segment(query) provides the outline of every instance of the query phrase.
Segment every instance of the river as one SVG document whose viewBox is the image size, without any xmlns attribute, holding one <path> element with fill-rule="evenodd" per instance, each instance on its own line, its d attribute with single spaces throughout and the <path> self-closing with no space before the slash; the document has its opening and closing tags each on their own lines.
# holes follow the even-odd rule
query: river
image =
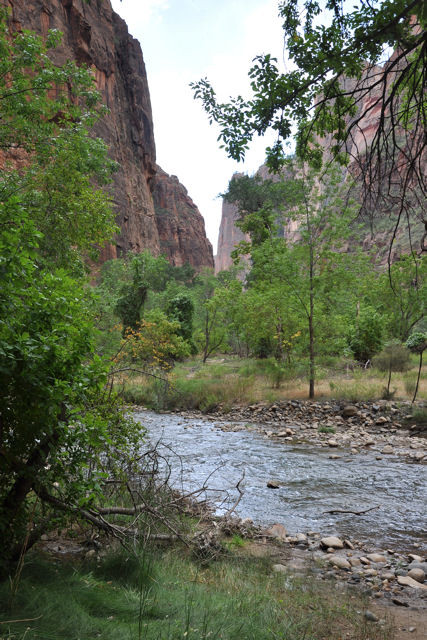
<svg viewBox="0 0 427 640">
<path fill-rule="evenodd" d="M 207 480 L 208 498 L 217 501 L 219 512 L 228 506 L 218 503 L 224 499 L 224 491 L 229 492 L 229 506 L 238 496 L 235 487 L 244 472 L 245 476 L 241 484 L 244 494 L 236 510 L 236 515 L 243 518 L 250 517 L 255 523 L 265 525 L 281 522 L 290 533 L 316 531 L 322 534 L 336 534 L 365 542 L 378 548 L 409 549 L 416 542 L 422 547 L 426 544 L 426 525 L 427 481 L 425 466 L 406 462 L 396 456 L 388 456 L 378 461 L 374 452 L 352 455 L 345 451 L 333 450 L 343 456 L 333 460 L 329 458 L 330 450 L 315 446 L 286 443 L 269 439 L 250 431 L 229 432 L 220 430 L 213 419 L 139 411 L 134 416 L 147 428 L 151 441 L 160 442 L 173 467 L 172 481 L 185 490 L 194 490 Z M 333 509 L 362 510 L 377 507 L 363 515 L 324 513 Z M 279 489 L 267 489 L 267 481 L 273 479 L 281 484 Z"/>
</svg>

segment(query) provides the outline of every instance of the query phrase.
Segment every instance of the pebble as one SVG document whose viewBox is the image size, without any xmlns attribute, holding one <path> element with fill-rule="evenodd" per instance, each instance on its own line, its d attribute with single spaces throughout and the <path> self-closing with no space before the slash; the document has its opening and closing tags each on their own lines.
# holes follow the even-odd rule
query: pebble
<svg viewBox="0 0 427 640">
<path fill-rule="evenodd" d="M 276 481 L 271 480 L 267 482 L 267 487 L 271 489 L 279 489 L 280 487 L 280 483 Z"/>
<path fill-rule="evenodd" d="M 340 549 L 344 548 L 344 544 L 341 539 L 335 536 L 330 536 L 321 539 L 321 545 L 325 548 Z"/>
<path fill-rule="evenodd" d="M 425 574 L 423 570 L 418 568 L 413 568 L 408 572 L 408 576 L 413 579 L 422 584 L 425 580 L 426 575 Z"/>
<path fill-rule="evenodd" d="M 351 565 L 349 561 L 344 558 L 340 556 L 335 556 L 333 555 L 328 558 L 328 562 L 333 565 L 339 568 L 339 569 L 343 569 L 347 570 L 351 568 Z"/>
<path fill-rule="evenodd" d="M 427 586 L 422 584 L 416 580 L 415 580 L 409 576 L 398 576 L 397 579 L 399 585 L 404 586 L 408 586 L 413 588 L 426 589 L 427 591 Z"/>
<path fill-rule="evenodd" d="M 373 554 L 369 554 L 366 556 L 371 562 L 376 563 L 386 563 L 387 561 L 387 559 L 382 555 L 375 553 L 371 553 Z"/>
<path fill-rule="evenodd" d="M 394 450 L 392 446 L 390 445 L 385 445 L 381 452 L 383 454 L 393 454 L 394 452 Z"/>
<path fill-rule="evenodd" d="M 280 523 L 276 523 L 267 531 L 267 535 L 268 534 L 279 540 L 285 541 L 284 540 L 286 539 L 287 535 L 287 531 L 285 527 L 281 524 Z"/>
<path fill-rule="evenodd" d="M 367 621 L 374 622 L 378 622 L 379 620 L 379 619 L 374 613 L 369 610 L 366 610 L 364 614 L 364 616 Z"/>
</svg>

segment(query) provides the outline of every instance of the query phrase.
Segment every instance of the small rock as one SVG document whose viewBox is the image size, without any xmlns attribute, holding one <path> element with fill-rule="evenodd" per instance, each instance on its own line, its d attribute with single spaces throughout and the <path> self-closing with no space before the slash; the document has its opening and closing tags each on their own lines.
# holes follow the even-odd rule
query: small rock
<svg viewBox="0 0 427 640">
<path fill-rule="evenodd" d="M 423 557 L 416 554 L 409 553 L 408 556 L 411 561 L 412 562 L 416 562 L 420 563 L 423 562 Z"/>
<path fill-rule="evenodd" d="M 409 570 L 414 569 L 422 569 L 427 576 L 427 562 L 422 562 L 414 561 L 416 562 L 412 562 L 408 567 Z"/>
<path fill-rule="evenodd" d="M 281 524 L 280 523 L 276 523 L 267 531 L 267 535 L 268 534 L 279 540 L 285 540 L 287 535 L 287 531 L 285 527 Z"/>
<path fill-rule="evenodd" d="M 345 547 L 350 548 L 348 549 L 354 550 L 355 548 L 353 544 L 347 539 L 345 539 L 344 542 Z"/>
<path fill-rule="evenodd" d="M 341 549 L 344 548 L 344 544 L 339 538 L 334 536 L 329 536 L 331 537 L 326 537 L 321 539 L 321 545 L 325 548 Z"/>
<path fill-rule="evenodd" d="M 332 448 L 335 448 L 339 446 L 337 441 L 333 439 L 331 439 L 327 441 L 328 446 Z"/>
<path fill-rule="evenodd" d="M 378 575 L 378 574 L 377 570 L 370 568 L 364 570 L 364 575 L 368 577 L 373 577 Z"/>
<path fill-rule="evenodd" d="M 303 533 L 296 533 L 295 537 L 298 542 L 306 542 L 307 540 L 307 536 Z"/>
<path fill-rule="evenodd" d="M 425 574 L 423 570 L 418 568 L 413 568 L 408 572 L 408 576 L 413 579 L 422 584 L 425 580 L 426 575 Z"/>
<path fill-rule="evenodd" d="M 360 558 L 361 563 L 365 565 L 370 565 L 370 561 L 366 557 L 362 556 Z"/>
<path fill-rule="evenodd" d="M 271 489 L 279 489 L 280 487 L 280 483 L 276 481 L 272 480 L 271 480 L 267 482 L 267 487 Z"/>
<path fill-rule="evenodd" d="M 397 598 L 392 598 L 392 602 L 396 605 L 398 606 L 409 607 L 409 605 L 407 602 L 400 600 Z"/>
<path fill-rule="evenodd" d="M 346 406 L 345 406 L 342 412 L 342 416 L 345 417 L 352 417 L 358 415 L 358 408 L 353 405 L 348 405 Z"/>
<path fill-rule="evenodd" d="M 360 567 L 361 565 L 360 559 L 356 557 L 352 557 L 348 559 L 352 567 Z"/>
<path fill-rule="evenodd" d="M 343 569 L 347 570 L 351 568 L 351 565 L 349 561 L 342 557 L 338 556 L 332 555 L 328 560 L 329 563 L 339 568 L 339 569 Z"/>
<path fill-rule="evenodd" d="M 382 579 L 389 581 L 394 579 L 395 578 L 395 574 L 393 572 L 389 571 L 390 572 L 386 572 L 382 574 L 381 575 Z"/>
<path fill-rule="evenodd" d="M 390 445 L 385 445 L 381 452 L 381 453 L 386 455 L 395 453 L 394 452 L 394 450 L 392 446 Z"/>
<path fill-rule="evenodd" d="M 415 580 L 409 576 L 398 576 L 397 580 L 399 585 L 404 586 L 408 586 L 413 588 L 426 589 L 427 591 L 427 586 L 424 585 Z"/>
<path fill-rule="evenodd" d="M 375 423 L 378 425 L 385 424 L 389 422 L 389 419 L 384 416 L 378 416 L 380 417 L 376 418 Z"/>
<path fill-rule="evenodd" d="M 371 562 L 376 563 L 386 563 L 387 561 L 387 559 L 382 555 L 375 553 L 371 553 L 373 554 L 369 554 L 366 556 Z"/>
<path fill-rule="evenodd" d="M 409 626 L 408 630 L 411 634 L 412 633 L 416 631 L 416 627 L 412 627 L 414 626 L 410 627 Z"/>
<path fill-rule="evenodd" d="M 332 460 L 337 460 L 341 458 L 341 456 L 336 454 L 332 454 L 327 457 Z"/>
<path fill-rule="evenodd" d="M 378 622 L 379 618 L 372 612 L 368 610 L 366 610 L 364 614 L 364 616 L 367 621 L 374 622 Z"/>
</svg>

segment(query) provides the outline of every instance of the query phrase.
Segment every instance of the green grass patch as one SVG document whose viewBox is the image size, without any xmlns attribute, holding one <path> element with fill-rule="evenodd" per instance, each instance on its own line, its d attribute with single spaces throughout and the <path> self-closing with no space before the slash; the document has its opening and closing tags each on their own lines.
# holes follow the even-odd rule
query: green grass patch
<svg viewBox="0 0 427 640">
<path fill-rule="evenodd" d="M 143 553 L 129 561 L 122 553 L 108 556 L 98 564 L 86 562 L 75 564 L 45 560 L 35 555 L 28 557 L 13 606 L 9 607 L 10 588 L 8 580 L 0 585 L 0 637 L 4 640 L 87 640 L 98 638 L 105 640 L 205 640 L 209 639 L 236 640 L 319 640 L 340 637 L 344 630 L 355 640 L 389 640 L 393 637 L 390 629 L 365 624 L 362 612 L 365 604 L 355 597 L 342 594 L 337 599 L 335 589 L 319 581 L 272 573 L 270 561 L 242 556 L 240 549 L 234 554 L 203 567 L 179 551 Z"/>
</svg>

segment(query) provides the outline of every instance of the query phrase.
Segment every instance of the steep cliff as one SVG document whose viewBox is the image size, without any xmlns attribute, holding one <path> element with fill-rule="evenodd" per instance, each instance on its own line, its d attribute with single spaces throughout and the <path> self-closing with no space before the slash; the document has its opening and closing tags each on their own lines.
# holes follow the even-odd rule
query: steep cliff
<svg viewBox="0 0 427 640">
<path fill-rule="evenodd" d="M 230 268 L 232 264 L 231 253 L 240 241 L 247 239 L 244 233 L 235 225 L 238 218 L 238 211 L 237 206 L 223 199 L 222 206 L 222 213 L 218 239 L 218 246 L 217 253 L 215 257 L 215 272 L 217 273 Z M 235 173 L 232 179 L 237 179 L 244 174 Z"/>
<path fill-rule="evenodd" d="M 188 195 L 187 191 L 176 176 L 170 176 L 158 166 L 151 184 L 161 251 L 174 266 L 181 266 L 187 262 L 196 268 L 201 266 L 214 267 L 212 247 L 206 237 L 204 222 L 199 210 Z"/>
<path fill-rule="evenodd" d="M 97 86 L 110 112 L 94 127 L 94 134 L 103 138 L 110 148 L 111 155 L 121 166 L 115 177 L 112 192 L 120 232 L 114 245 L 104 250 L 102 259 L 114 258 L 127 252 L 148 249 L 157 255 L 169 244 L 177 250 L 177 254 L 167 253 L 172 262 L 184 264 L 188 260 L 197 268 L 213 265 L 212 248 L 204 235 L 204 249 L 199 236 L 204 234 L 204 220 L 195 206 L 188 221 L 184 219 L 189 211 L 186 205 L 179 206 L 176 197 L 171 206 L 165 201 L 162 216 L 157 217 L 152 195 L 153 179 L 157 170 L 151 106 L 146 71 L 140 44 L 129 33 L 125 22 L 113 11 L 109 0 L 92 0 L 88 3 L 81 0 L 0 0 L 11 7 L 11 16 L 14 29 L 30 29 L 43 35 L 51 28 L 63 32 L 63 43 L 54 51 L 54 61 L 61 64 L 70 58 L 93 68 Z M 177 212 L 184 217 L 179 223 L 188 235 L 177 245 L 174 238 L 165 237 L 164 212 L 171 215 L 174 222 L 165 228 L 175 229 Z M 196 251 L 192 252 L 194 227 Z M 189 199 L 185 193 L 184 204 Z M 189 254 L 183 253 L 184 246 Z"/>
</svg>

